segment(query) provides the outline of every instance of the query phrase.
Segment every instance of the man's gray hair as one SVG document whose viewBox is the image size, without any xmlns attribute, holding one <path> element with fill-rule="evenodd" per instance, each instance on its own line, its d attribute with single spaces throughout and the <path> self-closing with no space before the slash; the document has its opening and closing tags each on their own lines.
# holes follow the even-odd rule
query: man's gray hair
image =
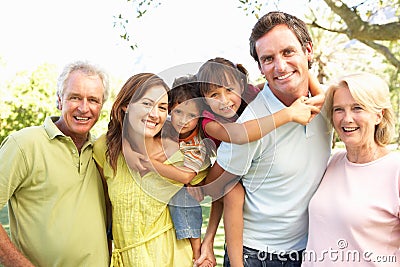
<svg viewBox="0 0 400 267">
<path fill-rule="evenodd" d="M 103 96 L 103 104 L 107 100 L 110 92 L 109 79 L 108 75 L 103 69 L 98 66 L 87 61 L 77 61 L 69 63 L 65 66 L 62 72 L 59 76 L 57 82 L 57 108 L 59 105 L 58 99 L 61 99 L 67 82 L 69 78 L 71 73 L 75 71 L 80 71 L 84 73 L 89 76 L 98 75 L 102 81 L 104 89 Z"/>
</svg>

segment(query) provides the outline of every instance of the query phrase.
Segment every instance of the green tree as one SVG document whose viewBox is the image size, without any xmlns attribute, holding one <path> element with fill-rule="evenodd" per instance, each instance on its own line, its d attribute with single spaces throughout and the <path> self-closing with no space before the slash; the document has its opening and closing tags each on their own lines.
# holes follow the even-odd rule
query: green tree
<svg viewBox="0 0 400 267">
<path fill-rule="evenodd" d="M 31 73 L 25 71 L 17 73 L 15 77 L 10 81 L 6 82 L 5 86 L 6 90 L 1 96 L 2 100 L 0 103 L 0 141 L 2 141 L 6 136 L 15 131 L 29 126 L 42 124 L 45 117 L 56 112 L 55 96 L 56 90 L 56 66 L 45 64 L 40 66 Z"/>
<path fill-rule="evenodd" d="M 319 0 L 307 0 L 310 13 L 308 25 L 322 29 L 326 32 L 331 32 L 346 35 L 350 41 L 355 39 L 384 56 L 388 62 L 396 68 L 400 70 L 400 56 L 391 48 L 398 46 L 400 37 L 400 0 L 324 0 L 325 5 Z M 264 2 L 260 2 L 256 0 L 238 0 L 242 9 L 248 14 L 252 14 L 258 18 L 264 12 L 272 7 L 279 9 L 281 1 L 279 0 Z"/>
<path fill-rule="evenodd" d="M 316 15 L 318 12 L 313 12 L 313 19 L 311 25 L 328 31 L 346 35 L 350 40 L 355 39 L 371 48 L 385 57 L 388 62 L 396 68 L 400 70 L 400 58 L 393 47 L 398 46 L 400 38 L 400 1 L 396 0 L 388 0 L 372 1 L 368 0 L 356 1 L 324 0 L 327 5 L 334 16 L 335 25 L 326 26 L 324 22 L 326 21 L 323 17 Z M 310 6 L 316 0 L 309 0 Z"/>
</svg>

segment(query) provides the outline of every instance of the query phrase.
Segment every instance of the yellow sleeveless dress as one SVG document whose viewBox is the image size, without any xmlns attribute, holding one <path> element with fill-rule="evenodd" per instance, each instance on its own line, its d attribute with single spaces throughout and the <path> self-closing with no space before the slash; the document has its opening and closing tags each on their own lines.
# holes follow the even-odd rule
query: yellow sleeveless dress
<svg viewBox="0 0 400 267">
<path fill-rule="evenodd" d="M 118 160 L 117 171 L 115 176 L 111 167 L 106 160 L 105 156 L 106 146 L 104 135 L 96 141 L 94 148 L 94 157 L 96 161 L 103 170 L 107 182 L 109 195 L 112 205 L 114 249 L 112 257 L 111 266 L 135 267 L 156 266 L 176 267 L 193 266 L 191 245 L 188 239 L 177 240 L 167 204 L 169 200 L 183 185 L 164 178 L 154 172 L 150 172 L 141 177 L 139 173 L 130 171 L 121 154 Z M 184 158 L 179 151 L 169 158 L 166 164 L 178 161 Z"/>
</svg>

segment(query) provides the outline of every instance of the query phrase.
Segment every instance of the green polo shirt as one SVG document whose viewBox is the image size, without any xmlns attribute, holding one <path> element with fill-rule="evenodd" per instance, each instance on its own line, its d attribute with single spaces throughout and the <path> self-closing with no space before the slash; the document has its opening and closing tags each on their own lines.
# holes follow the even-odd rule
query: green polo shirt
<svg viewBox="0 0 400 267">
<path fill-rule="evenodd" d="M 107 266 L 109 257 L 106 236 L 104 194 L 100 177 L 92 156 L 93 140 L 87 141 L 83 147 L 80 154 L 71 138 L 64 135 L 54 123 L 59 117 L 47 117 L 44 125 L 26 128 L 10 135 L 3 142 L 0 147 L 0 209 L 8 202 L 11 238 L 13 242 L 22 253 L 36 266 Z"/>
</svg>

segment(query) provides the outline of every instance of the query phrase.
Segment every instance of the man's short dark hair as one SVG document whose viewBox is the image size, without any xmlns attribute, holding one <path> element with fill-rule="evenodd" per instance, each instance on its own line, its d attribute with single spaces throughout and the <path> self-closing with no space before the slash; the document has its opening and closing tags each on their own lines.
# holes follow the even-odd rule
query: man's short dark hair
<svg viewBox="0 0 400 267">
<path fill-rule="evenodd" d="M 250 43 L 250 54 L 260 66 L 259 58 L 256 51 L 256 47 L 255 43 L 263 36 L 270 31 L 277 25 L 286 25 L 295 35 L 299 41 L 305 53 L 306 49 L 306 44 L 311 43 L 312 45 L 312 40 L 310 35 L 306 24 L 300 19 L 292 15 L 282 12 L 273 11 L 266 14 L 259 19 L 253 28 L 251 35 L 249 39 Z M 311 62 L 309 62 L 309 69 L 311 66 Z"/>
</svg>

